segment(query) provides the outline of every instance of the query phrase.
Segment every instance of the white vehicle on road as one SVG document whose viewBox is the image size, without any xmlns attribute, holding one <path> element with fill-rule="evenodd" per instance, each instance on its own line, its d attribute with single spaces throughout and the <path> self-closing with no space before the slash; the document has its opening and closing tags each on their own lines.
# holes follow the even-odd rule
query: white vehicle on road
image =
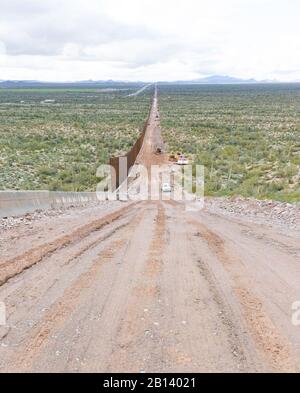
<svg viewBox="0 0 300 393">
<path fill-rule="evenodd" d="M 180 156 L 180 157 L 177 162 L 178 165 L 188 165 L 189 162 L 188 161 L 184 156 Z"/>
<path fill-rule="evenodd" d="M 170 193 L 172 190 L 172 189 L 169 183 L 164 183 L 162 186 L 162 192 L 166 193 Z"/>
</svg>

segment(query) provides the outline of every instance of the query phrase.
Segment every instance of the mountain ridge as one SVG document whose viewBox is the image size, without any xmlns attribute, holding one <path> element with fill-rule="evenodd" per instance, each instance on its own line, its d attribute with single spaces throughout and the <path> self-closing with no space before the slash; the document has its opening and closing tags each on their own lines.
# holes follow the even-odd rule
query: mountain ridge
<svg viewBox="0 0 300 393">
<path fill-rule="evenodd" d="M 76 86 L 88 86 L 95 85 L 93 86 L 108 84 L 134 84 L 145 83 L 147 82 L 141 81 L 113 80 L 114 79 L 102 80 L 92 80 L 70 81 L 59 82 L 55 81 L 26 80 L 6 80 L 0 79 L 0 88 L 27 87 L 52 86 L 65 86 L 69 87 Z M 206 77 L 189 80 L 165 81 L 160 81 L 157 83 L 178 84 L 239 84 L 280 83 L 285 83 L 280 81 L 274 80 L 267 80 L 245 79 L 234 77 L 226 75 L 211 75 Z M 296 81 L 294 82 L 288 82 L 291 83 L 297 83 Z"/>
</svg>

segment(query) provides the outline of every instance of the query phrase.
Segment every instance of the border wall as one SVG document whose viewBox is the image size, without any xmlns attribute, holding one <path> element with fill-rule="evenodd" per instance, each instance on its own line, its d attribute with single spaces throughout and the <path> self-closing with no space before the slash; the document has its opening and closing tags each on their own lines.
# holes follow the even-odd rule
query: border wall
<svg viewBox="0 0 300 393">
<path fill-rule="evenodd" d="M 99 202 L 96 192 L 62 192 L 40 191 L 0 191 L 0 218 L 23 215 L 38 210 L 44 210 L 54 208 L 76 206 L 83 206 L 91 202 Z M 121 183 L 126 179 L 132 166 L 134 165 L 142 147 L 150 118 L 153 105 L 154 98 L 152 98 L 150 109 L 141 134 L 129 152 L 123 156 L 113 157 L 110 158 L 110 165 L 115 169 L 112 172 L 112 182 L 113 188 L 118 188 Z M 120 162 L 125 159 L 127 160 L 127 168 L 122 172 Z"/>
<path fill-rule="evenodd" d="M 131 167 L 133 166 L 140 151 L 143 144 L 144 139 L 146 130 L 145 129 L 135 143 L 131 150 L 127 154 L 123 156 L 113 157 L 110 158 L 110 165 L 114 170 L 111 175 L 112 187 L 113 190 L 118 187 L 124 182 L 128 175 Z M 125 161 L 124 158 L 127 158 L 125 171 L 121 169 L 121 163 Z"/>
<path fill-rule="evenodd" d="M 95 192 L 61 192 L 39 191 L 0 191 L 0 218 L 6 217 L 17 216 L 33 212 L 37 210 L 43 210 L 53 208 L 76 206 L 83 206 L 90 202 L 98 202 L 97 195 Z"/>
<path fill-rule="evenodd" d="M 112 192 L 119 187 L 125 180 L 128 176 L 130 169 L 134 165 L 142 147 L 149 122 L 153 105 L 154 97 L 151 101 L 151 105 L 147 119 L 144 124 L 144 126 L 141 134 L 129 152 L 121 156 L 111 157 L 109 162 L 110 166 L 115 169 L 111 172 Z M 123 161 L 127 162 L 127 166 L 125 170 L 121 170 L 121 165 L 120 165 Z M 127 161 L 123 160 L 126 159 Z"/>
</svg>

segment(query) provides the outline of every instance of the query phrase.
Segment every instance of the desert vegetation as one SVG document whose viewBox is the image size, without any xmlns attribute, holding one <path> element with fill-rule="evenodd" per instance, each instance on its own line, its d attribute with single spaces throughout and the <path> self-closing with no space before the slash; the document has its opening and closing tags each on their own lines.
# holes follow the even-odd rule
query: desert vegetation
<svg viewBox="0 0 300 393">
<path fill-rule="evenodd" d="M 94 190 L 99 179 L 96 178 L 96 168 L 103 163 L 107 163 L 111 155 L 118 154 L 129 150 L 139 134 L 147 117 L 152 93 L 151 89 L 146 90 L 141 94 L 135 97 L 127 97 L 132 93 L 141 88 L 140 84 L 108 84 L 99 86 L 93 86 L 85 88 L 67 87 L 28 88 L 0 89 L 0 189 L 28 190 L 33 189 L 45 189 L 71 191 Z"/>
<path fill-rule="evenodd" d="M 169 153 L 183 152 L 196 164 L 205 164 L 206 195 L 225 196 L 237 195 L 280 200 L 289 202 L 300 201 L 300 84 L 227 85 L 170 85 L 160 85 L 159 92 L 163 134 Z"/>
</svg>

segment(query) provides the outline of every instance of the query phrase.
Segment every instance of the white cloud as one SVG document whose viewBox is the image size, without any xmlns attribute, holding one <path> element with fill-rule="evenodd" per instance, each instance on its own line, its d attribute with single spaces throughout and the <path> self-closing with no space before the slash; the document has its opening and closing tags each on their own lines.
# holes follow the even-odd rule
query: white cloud
<svg viewBox="0 0 300 393">
<path fill-rule="evenodd" d="M 297 20 L 300 13 L 300 5 L 299 0 L 115 0 L 0 0 L 0 79 L 38 79 L 47 80 L 114 79 L 172 80 L 195 78 L 210 74 L 226 74 L 240 77 L 264 79 L 271 78 L 286 80 L 300 79 L 300 25 Z"/>
</svg>

